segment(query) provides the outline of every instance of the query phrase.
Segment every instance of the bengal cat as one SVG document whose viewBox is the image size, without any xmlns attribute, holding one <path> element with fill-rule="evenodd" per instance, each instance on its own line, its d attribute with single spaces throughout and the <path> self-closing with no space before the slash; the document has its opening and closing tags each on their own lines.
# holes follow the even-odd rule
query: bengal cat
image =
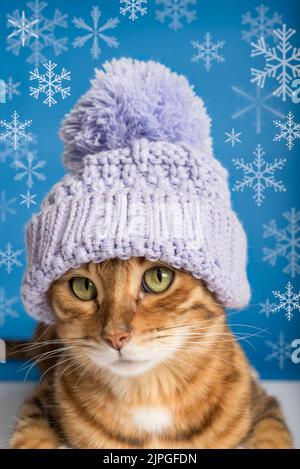
<svg viewBox="0 0 300 469">
<path fill-rule="evenodd" d="M 10 444 L 11 448 L 292 448 L 292 441 L 278 402 L 266 394 L 254 378 L 247 360 L 240 346 L 227 325 L 225 312 L 202 282 L 186 272 L 140 258 L 132 258 L 126 261 L 114 259 L 96 264 L 90 263 L 69 271 L 50 286 L 48 298 L 55 315 L 55 327 L 39 326 L 32 350 L 42 371 L 42 378 L 34 393 L 22 407 Z"/>
</svg>

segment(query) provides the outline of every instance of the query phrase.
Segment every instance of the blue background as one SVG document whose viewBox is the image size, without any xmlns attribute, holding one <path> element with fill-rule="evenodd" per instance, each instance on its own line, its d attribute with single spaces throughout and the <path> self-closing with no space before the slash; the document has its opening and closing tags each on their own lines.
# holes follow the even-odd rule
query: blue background
<svg viewBox="0 0 300 469">
<path fill-rule="evenodd" d="M 263 112 L 263 124 L 261 134 L 257 133 L 255 123 L 255 111 L 246 113 L 243 118 L 232 119 L 232 114 L 250 104 L 231 90 L 234 85 L 251 94 L 255 94 L 255 85 L 250 83 L 251 76 L 250 67 L 263 67 L 264 59 L 250 57 L 251 46 L 241 38 L 241 30 L 249 28 L 241 24 L 241 16 L 249 10 L 256 17 L 255 9 L 261 2 L 250 0 L 198 0 L 196 6 L 190 5 L 189 9 L 197 12 L 196 19 L 189 24 L 183 19 L 183 27 L 176 31 L 170 28 L 167 20 L 163 24 L 155 18 L 155 11 L 163 9 L 163 5 L 156 5 L 154 0 L 148 0 L 148 14 L 133 22 L 127 17 L 119 14 L 119 0 L 89 0 L 80 1 L 50 0 L 43 13 L 49 19 L 57 8 L 68 15 L 68 28 L 57 28 L 57 37 L 68 37 L 68 50 L 57 57 L 50 46 L 44 49 L 45 56 L 58 64 L 57 71 L 64 67 L 71 72 L 71 96 L 63 101 L 58 97 L 58 103 L 51 108 L 29 96 L 29 73 L 35 66 L 26 62 L 29 52 L 27 47 L 22 48 L 18 56 L 6 50 L 8 34 L 13 30 L 7 27 L 7 14 L 18 8 L 29 16 L 30 11 L 25 0 L 1 0 L 0 11 L 0 78 L 6 81 L 11 75 L 15 82 L 21 82 L 20 95 L 0 106 L 0 119 L 10 120 L 14 109 L 19 113 L 21 121 L 32 119 L 31 132 L 37 135 L 37 143 L 30 147 L 37 152 L 38 159 L 47 161 L 41 171 L 46 177 L 45 181 L 35 180 L 31 192 L 37 195 L 35 199 L 38 205 L 31 205 L 29 209 L 21 201 L 20 194 L 27 194 L 26 177 L 19 181 L 15 181 L 16 170 L 12 167 L 10 157 L 1 163 L 1 153 L 5 145 L 0 142 L 0 191 L 5 190 L 8 199 L 17 198 L 13 206 L 16 214 L 7 214 L 6 220 L 0 224 L 0 250 L 4 250 L 9 241 L 15 250 L 22 249 L 22 267 L 14 266 L 10 274 L 0 266 L 0 287 L 4 287 L 7 299 L 18 296 L 25 263 L 24 226 L 38 206 L 51 186 L 63 176 L 64 172 L 61 162 L 62 146 L 58 136 L 60 123 L 65 113 L 69 111 L 80 96 L 88 89 L 95 67 L 100 67 L 105 60 L 115 57 L 129 56 L 144 60 L 152 59 L 162 62 L 173 70 L 186 75 L 204 101 L 211 116 L 215 155 L 229 171 L 231 188 L 244 175 L 235 169 L 231 159 L 244 157 L 246 161 L 252 160 L 254 149 L 259 142 L 266 152 L 265 159 L 271 162 L 275 158 L 287 158 L 284 169 L 275 173 L 275 177 L 283 181 L 287 191 L 275 193 L 271 188 L 265 192 L 266 199 L 259 208 L 252 199 L 253 190 L 232 193 L 234 207 L 243 223 L 247 232 L 249 245 L 249 278 L 252 289 L 251 304 L 247 309 L 228 315 L 234 331 L 251 333 L 257 331 L 248 326 L 254 326 L 264 330 L 260 337 L 250 338 L 255 350 L 245 343 L 244 347 L 251 361 L 263 378 L 272 379 L 300 379 L 300 364 L 296 364 L 288 357 L 280 369 L 278 359 L 265 360 L 272 351 L 266 341 L 278 342 L 279 333 L 283 333 L 287 344 L 300 336 L 300 311 L 294 311 L 294 318 L 288 322 L 282 310 L 267 317 L 261 312 L 261 305 L 268 297 L 271 302 L 276 302 L 271 291 L 276 290 L 284 291 L 289 280 L 293 283 L 294 291 L 299 292 L 299 274 L 293 278 L 282 272 L 287 260 L 280 257 L 274 267 L 262 260 L 262 248 L 274 246 L 274 239 L 263 239 L 263 225 L 274 218 L 280 228 L 286 226 L 282 214 L 294 207 L 299 208 L 300 141 L 296 140 L 293 148 L 290 152 L 284 142 L 274 142 L 273 138 L 278 131 L 272 122 L 279 117 Z M 75 28 L 72 22 L 73 17 L 82 17 L 90 24 L 90 11 L 93 5 L 99 5 L 102 12 L 101 24 L 111 17 L 119 17 L 120 22 L 116 29 L 105 33 L 115 36 L 120 44 L 118 48 L 110 48 L 101 40 L 101 56 L 95 61 L 90 54 L 91 40 L 82 48 L 72 48 L 75 37 L 85 32 Z M 213 62 L 211 70 L 207 72 L 201 62 L 192 64 L 191 59 L 196 52 L 191 45 L 192 39 L 203 43 L 205 32 L 211 32 L 213 43 L 222 40 L 226 43 L 219 51 L 224 57 L 225 63 Z M 4 325 L 0 327 L 0 338 L 29 338 L 34 325 L 19 300 L 14 306 L 19 318 L 7 317 Z M 268 15 L 278 11 L 287 26 L 296 29 L 300 18 L 300 3 L 295 0 L 269 0 L 262 3 L 270 8 Z M 289 97 L 285 103 L 281 98 L 273 97 L 268 103 L 285 115 L 291 110 L 297 123 L 300 119 L 299 105 L 293 103 Z M 0 364 L 0 379 L 22 379 L 24 373 L 20 372 L 18 363 Z M 226 140 L 225 132 L 230 132 L 233 127 L 241 134 L 242 143 L 237 143 L 233 148 Z M 270 79 L 262 90 L 264 94 L 273 91 L 277 81 Z M 299 30 L 291 39 L 292 45 L 300 47 L 300 35 Z M 274 46 L 272 38 L 266 42 Z"/>
</svg>

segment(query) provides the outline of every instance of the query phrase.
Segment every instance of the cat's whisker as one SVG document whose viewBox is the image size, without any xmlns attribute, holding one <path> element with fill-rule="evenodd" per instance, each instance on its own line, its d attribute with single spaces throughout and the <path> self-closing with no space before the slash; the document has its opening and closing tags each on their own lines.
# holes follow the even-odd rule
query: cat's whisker
<svg viewBox="0 0 300 469">
<path fill-rule="evenodd" d="M 245 338 L 241 338 L 240 340 L 244 340 L 255 352 L 256 350 L 256 349 L 253 344 L 246 339 Z M 202 345 L 203 343 L 203 341 L 193 341 L 187 340 L 187 343 L 190 344 L 197 344 Z M 227 340 L 219 342 L 218 341 L 218 345 L 227 342 L 233 342 L 236 340 Z M 226 351 L 226 349 L 222 349 L 221 350 L 218 346 L 218 350 L 221 351 Z M 228 351 L 230 349 L 228 348 L 227 348 Z M 206 343 L 208 342 L 204 342 L 204 344 Z M 209 343 L 211 343 L 210 341 Z"/>
<path fill-rule="evenodd" d="M 91 364 L 89 360 L 86 361 L 87 365 L 84 370 L 82 374 L 79 377 L 76 382 L 74 389 L 77 389 L 77 387 L 81 378 L 83 378 L 87 371 L 91 368 Z M 83 363 L 82 366 L 84 366 Z"/>
<path fill-rule="evenodd" d="M 18 353 L 20 352 L 18 351 L 29 351 L 33 349 L 38 348 L 49 345 L 59 345 L 70 342 L 74 342 L 74 340 L 84 340 L 84 338 L 74 338 L 70 339 L 59 339 L 51 340 L 40 342 L 28 344 L 21 344 L 15 347 L 16 351 L 11 354 Z"/>
<path fill-rule="evenodd" d="M 183 349 L 179 348 L 178 351 L 182 350 L 184 352 L 195 351 L 199 352 L 199 354 L 207 356 L 214 358 L 221 359 L 221 360 L 226 362 L 227 363 L 231 363 L 227 361 L 216 355 L 212 355 L 209 350 L 205 351 L 200 349 L 193 349 L 195 348 L 189 349 Z M 174 354 L 173 356 L 169 358 L 169 361 L 172 362 L 181 362 L 183 366 L 186 366 L 186 360 L 179 356 Z M 164 349 L 167 350 L 169 349 Z"/>
<path fill-rule="evenodd" d="M 198 327 L 204 324 L 205 321 L 198 321 L 196 322 L 180 324 L 164 327 L 160 327 L 156 329 L 156 330 L 161 332 L 166 330 L 173 329 L 177 329 L 181 328 L 186 327 L 188 328 L 192 326 L 196 326 Z M 216 326 L 220 326 L 219 327 L 223 324 L 221 323 Z M 209 325 L 208 327 L 210 327 Z"/>
<path fill-rule="evenodd" d="M 209 330 L 206 332 L 192 332 L 194 331 L 188 332 L 190 331 L 180 332 L 178 335 L 176 332 L 176 336 L 181 337 L 204 337 L 208 335 L 211 336 L 228 336 L 232 337 L 233 335 L 238 337 L 236 338 L 238 339 L 242 337 L 253 337 L 258 335 L 262 333 L 262 332 L 266 332 L 266 330 L 259 331 L 255 333 L 236 333 L 238 334 L 233 333 L 217 332 L 212 332 L 212 334 Z M 160 336 L 156 336 L 155 339 L 157 338 L 170 337 L 174 337 L 174 334 L 165 334 Z"/>
<path fill-rule="evenodd" d="M 202 347 L 198 347 L 192 346 L 194 344 L 190 344 L 192 345 L 181 346 L 176 350 L 181 351 L 200 351 Z M 229 348 L 219 348 L 218 346 L 218 351 L 221 352 L 227 352 L 231 349 Z M 161 347 L 161 350 L 174 350 L 168 347 Z M 205 346 L 210 345 L 212 344 L 210 343 L 206 344 L 201 344 L 204 345 L 204 348 L 208 348 Z"/>
<path fill-rule="evenodd" d="M 48 353 L 38 355 L 26 361 L 19 369 L 19 371 L 23 371 L 32 366 L 34 366 L 40 362 L 46 360 L 46 359 L 55 357 L 57 355 L 58 358 L 60 354 L 60 352 L 52 351 L 50 356 L 50 352 L 46 352 Z"/>
<path fill-rule="evenodd" d="M 27 380 L 28 376 L 33 368 L 39 363 L 41 363 L 43 361 L 48 359 L 48 357 L 46 357 L 44 358 L 39 360 L 35 360 L 34 362 L 30 364 L 25 367 L 22 367 L 18 370 L 21 371 L 25 371 L 28 367 L 28 369 L 24 378 L 24 383 Z M 50 356 L 52 357 L 50 358 L 56 358 L 56 356 Z M 58 358 L 60 356 L 58 355 L 57 355 Z"/>
<path fill-rule="evenodd" d="M 28 352 L 28 354 L 37 350 L 37 352 L 40 347 L 33 347 L 27 350 L 22 350 L 22 352 Z M 43 353 L 51 353 L 60 350 L 64 349 L 62 348 L 53 348 L 55 349 L 49 350 Z M 32 357 L 31 357 L 24 363 L 29 363 L 27 362 L 32 361 Z M 19 352 L 14 352 L 9 355 L 12 356 L 17 353 L 21 353 Z M 77 347 L 82 347 L 79 345 L 77 345 Z M 30 356 L 29 354 L 28 356 Z"/>
<path fill-rule="evenodd" d="M 22 370 L 27 368 L 27 365 L 25 364 L 29 363 L 30 364 L 33 360 L 34 362 L 35 363 L 39 363 L 41 358 L 42 359 L 53 358 L 53 355 L 58 355 L 58 356 L 64 351 L 68 350 L 72 348 L 77 348 L 77 346 L 70 346 L 66 347 L 61 347 L 61 348 L 48 351 L 44 352 L 33 357 L 26 361 L 20 369 L 22 372 Z"/>
<path fill-rule="evenodd" d="M 66 373 L 69 368 L 71 368 L 71 370 L 66 374 L 69 375 L 74 372 L 83 365 L 82 364 L 80 361 L 80 360 L 84 358 L 87 363 L 89 360 L 86 355 L 82 355 L 84 354 L 80 355 L 76 355 L 76 356 L 71 364 L 67 366 L 67 369 L 64 369 L 60 376 L 60 378 Z M 73 362 L 75 362 L 77 366 L 73 369 L 72 368 Z"/>
<path fill-rule="evenodd" d="M 27 344 L 28 343 L 21 344 L 16 346 L 16 349 L 22 349 L 25 347 L 23 346 L 30 347 L 36 347 L 48 345 L 53 344 L 58 344 L 66 342 L 66 340 L 58 339 L 52 340 L 42 341 L 34 342 Z"/>
<path fill-rule="evenodd" d="M 224 333 L 209 333 L 211 332 L 203 333 L 194 333 L 176 334 L 177 337 L 182 338 L 188 339 L 189 338 L 195 339 L 197 338 L 201 339 L 202 337 L 206 338 L 207 337 L 220 337 L 227 336 L 227 335 L 232 338 L 228 339 L 223 339 L 218 341 L 218 343 L 228 342 L 232 342 L 237 341 L 246 340 L 253 337 L 261 337 L 262 331 L 261 333 L 260 331 L 252 334 L 246 334 L 242 336 L 238 336 L 236 337 L 231 334 Z M 168 337 L 174 337 L 174 335 L 170 334 L 164 334 L 166 335 L 154 337 L 153 340 L 155 340 Z"/>
<path fill-rule="evenodd" d="M 63 347 L 62 349 L 58 349 L 40 354 L 33 358 L 33 362 L 32 361 L 32 359 L 27 361 L 25 363 L 26 366 L 22 366 L 19 371 L 25 371 L 27 367 L 28 369 L 24 378 L 24 383 L 27 379 L 29 374 L 34 367 L 45 360 L 59 358 L 62 354 L 63 352 L 67 351 L 72 348 L 76 348 L 76 346 L 72 347 Z M 31 362 L 33 363 L 28 364 L 27 366 L 26 364 L 26 363 Z M 34 358 L 39 357 L 36 359 Z"/>
<path fill-rule="evenodd" d="M 197 326 L 201 331 L 201 328 L 206 328 L 219 327 L 223 324 L 222 323 L 213 325 L 209 325 L 204 327 L 205 323 L 212 321 L 212 319 L 209 319 L 209 320 L 193 322 L 191 323 L 182 324 L 169 326 L 167 327 L 157 328 L 157 331 L 163 332 L 163 331 L 171 329 L 178 329 L 184 327 Z M 258 330 L 262 330 L 262 329 L 256 326 L 245 324 L 231 324 L 228 326 L 233 327 L 247 327 L 252 328 Z"/>
<path fill-rule="evenodd" d="M 78 359 L 77 355 L 76 357 L 72 357 L 70 358 L 71 362 L 67 365 L 66 366 L 62 371 L 58 377 L 58 380 L 61 380 L 62 377 L 69 368 L 71 368 L 69 374 L 71 374 L 73 370 L 72 369 L 73 364 L 76 364 Z M 59 364 L 63 363 L 63 361 L 61 362 L 59 362 Z"/>
<path fill-rule="evenodd" d="M 217 355 L 214 355 L 209 352 L 210 351 L 205 351 L 200 349 L 196 349 L 192 348 L 193 349 L 185 349 L 182 351 L 196 351 L 200 353 L 202 355 L 207 356 L 211 358 L 215 358 L 218 360 L 220 360 L 231 366 L 232 366 L 232 363 Z M 173 361 L 178 361 L 178 356 L 175 355 L 169 359 L 170 361 L 175 360 Z M 243 367 L 239 366 L 240 365 L 234 364 L 235 368 L 237 368 L 241 370 L 243 370 Z M 183 361 L 183 363 L 186 367 L 186 361 Z M 164 350 L 173 350 L 169 348 L 167 349 Z"/>
<path fill-rule="evenodd" d="M 170 357 L 164 360 L 164 363 L 167 364 L 171 365 L 172 367 L 174 366 L 174 362 L 175 360 L 173 356 Z M 186 361 L 184 359 L 177 356 L 176 357 L 176 363 L 180 363 L 181 364 L 185 367 L 186 367 Z"/>
<path fill-rule="evenodd" d="M 60 361 L 58 361 L 53 365 L 45 370 L 45 371 L 41 376 L 39 382 L 40 383 L 41 383 L 43 379 L 46 375 L 50 371 L 61 364 L 71 360 L 74 360 L 74 357 L 70 357 Z"/>
<path fill-rule="evenodd" d="M 211 341 L 203 340 L 201 338 L 203 337 L 208 339 L 208 338 L 216 336 L 222 336 L 223 334 L 219 333 L 221 334 L 214 333 L 212 334 L 209 333 L 205 334 L 193 334 L 179 335 L 179 337 L 182 337 L 186 339 L 186 343 L 192 344 L 191 343 L 202 345 L 207 343 L 211 343 Z M 256 351 L 256 349 L 254 346 L 248 339 L 254 337 L 260 337 L 261 332 L 256 332 L 258 333 L 250 334 L 240 337 L 234 337 L 230 334 L 229 334 L 232 338 L 228 339 L 218 340 L 218 345 L 221 344 L 230 342 L 241 341 L 243 340 L 245 342 Z M 164 337 L 174 337 L 171 335 L 172 334 L 163 336 Z M 194 340 L 198 338 L 199 338 L 199 340 Z"/>
<path fill-rule="evenodd" d="M 38 341 L 39 340 L 46 335 L 49 330 L 52 326 L 50 325 L 47 326 L 43 325 L 44 330 L 43 331 L 38 337 Z M 37 326 L 36 332 L 38 333 L 40 330 L 40 326 Z"/>
</svg>

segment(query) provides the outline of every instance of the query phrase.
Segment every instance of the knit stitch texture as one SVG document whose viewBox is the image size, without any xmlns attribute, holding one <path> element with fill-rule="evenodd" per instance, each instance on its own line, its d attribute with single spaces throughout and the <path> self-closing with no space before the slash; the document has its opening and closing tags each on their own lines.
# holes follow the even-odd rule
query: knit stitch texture
<svg viewBox="0 0 300 469">
<path fill-rule="evenodd" d="M 97 262 L 112 258 L 128 259 L 133 256 L 143 256 L 151 260 L 160 260 L 176 268 L 182 268 L 204 281 L 220 303 L 230 307 L 244 307 L 249 300 L 250 292 L 246 274 L 247 244 L 243 228 L 232 209 L 226 171 L 213 156 L 210 134 L 210 122 L 201 98 L 197 97 L 185 78 L 174 73 L 162 65 L 154 62 L 142 62 L 130 59 L 121 59 L 106 63 L 103 71 L 97 71 L 90 90 L 83 96 L 64 120 L 61 131 L 65 146 L 63 161 L 68 172 L 61 182 L 55 185 L 42 203 L 41 211 L 33 216 L 26 229 L 27 265 L 22 286 L 22 296 L 24 304 L 30 314 L 39 320 L 49 323 L 53 322 L 53 315 L 46 293 L 51 283 L 71 268 L 90 261 Z"/>
</svg>

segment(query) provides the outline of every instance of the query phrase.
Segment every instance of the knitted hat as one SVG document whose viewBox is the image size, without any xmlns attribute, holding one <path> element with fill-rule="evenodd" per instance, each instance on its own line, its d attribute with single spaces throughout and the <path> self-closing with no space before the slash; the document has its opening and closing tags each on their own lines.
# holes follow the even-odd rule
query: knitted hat
<svg viewBox="0 0 300 469">
<path fill-rule="evenodd" d="M 33 216 L 26 229 L 27 255 L 27 266 L 22 285 L 23 302 L 29 313 L 37 319 L 51 323 L 53 314 L 47 302 L 46 293 L 51 283 L 71 268 L 90 261 L 100 262 L 110 258 L 128 259 L 133 256 L 143 256 L 150 260 L 159 260 L 176 268 L 183 268 L 194 276 L 203 279 L 219 301 L 228 307 L 241 307 L 247 304 L 250 294 L 246 273 L 246 255 L 247 245 L 244 231 L 231 207 L 226 171 L 213 156 L 210 132 L 210 120 L 201 99 L 197 97 L 185 78 L 174 73 L 164 66 L 153 61 L 145 62 L 129 59 L 122 59 L 103 64 L 104 71 L 97 71 L 90 90 L 83 96 L 62 122 L 61 136 L 65 144 L 63 159 L 68 174 L 55 185 L 42 203 L 41 211 Z"/>
</svg>

